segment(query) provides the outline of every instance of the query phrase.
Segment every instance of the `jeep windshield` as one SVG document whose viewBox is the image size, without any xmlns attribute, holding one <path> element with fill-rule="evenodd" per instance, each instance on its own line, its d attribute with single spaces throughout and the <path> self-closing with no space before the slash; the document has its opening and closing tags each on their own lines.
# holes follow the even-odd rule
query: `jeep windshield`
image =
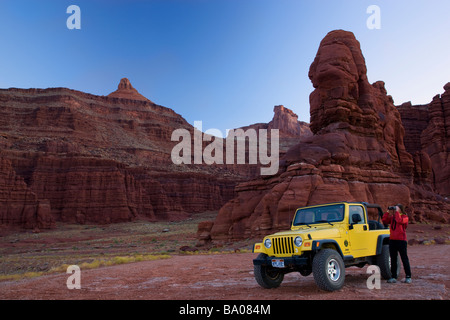
<svg viewBox="0 0 450 320">
<path fill-rule="evenodd" d="M 331 224 L 334 222 L 338 222 L 344 220 L 344 204 L 339 204 L 335 205 L 330 205 L 315 207 L 303 208 L 297 209 L 294 220 L 293 225 L 296 226 L 304 225 L 309 226 L 313 224 L 323 223 L 327 223 Z"/>
</svg>

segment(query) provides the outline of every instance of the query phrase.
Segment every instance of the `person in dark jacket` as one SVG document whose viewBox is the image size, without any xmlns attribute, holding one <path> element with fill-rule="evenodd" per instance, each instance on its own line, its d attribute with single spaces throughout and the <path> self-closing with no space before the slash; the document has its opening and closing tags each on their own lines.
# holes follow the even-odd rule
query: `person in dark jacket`
<svg viewBox="0 0 450 320">
<path fill-rule="evenodd" d="M 397 256 L 399 253 L 403 264 L 406 276 L 404 283 L 411 283 L 411 272 L 409 260 L 407 253 L 407 243 L 406 230 L 409 220 L 407 214 L 405 213 L 403 205 L 399 204 L 394 208 L 396 209 L 385 213 L 382 219 L 383 223 L 390 226 L 390 235 L 389 248 L 391 260 L 391 270 L 392 278 L 388 280 L 388 283 L 396 283 L 398 275 L 397 272 Z"/>
</svg>

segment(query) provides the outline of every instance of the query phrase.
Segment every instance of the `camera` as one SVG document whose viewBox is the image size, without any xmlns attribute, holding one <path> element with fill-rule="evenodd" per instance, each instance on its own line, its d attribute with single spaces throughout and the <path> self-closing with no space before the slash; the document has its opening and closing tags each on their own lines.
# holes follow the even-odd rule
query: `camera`
<svg viewBox="0 0 450 320">
<path fill-rule="evenodd" d="M 396 206 L 390 206 L 389 205 L 388 210 L 396 210 Z"/>
</svg>

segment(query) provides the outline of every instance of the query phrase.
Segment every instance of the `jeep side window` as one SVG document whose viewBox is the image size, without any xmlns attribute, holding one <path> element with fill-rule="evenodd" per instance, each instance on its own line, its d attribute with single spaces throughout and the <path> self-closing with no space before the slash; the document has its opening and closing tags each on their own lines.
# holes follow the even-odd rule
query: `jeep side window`
<svg viewBox="0 0 450 320">
<path fill-rule="evenodd" d="M 365 224 L 365 217 L 364 212 L 362 207 L 357 205 L 351 205 L 349 208 L 349 223 L 352 224 Z M 353 219 L 355 214 L 359 215 L 360 217 L 359 221 L 354 221 L 354 219 Z"/>
</svg>

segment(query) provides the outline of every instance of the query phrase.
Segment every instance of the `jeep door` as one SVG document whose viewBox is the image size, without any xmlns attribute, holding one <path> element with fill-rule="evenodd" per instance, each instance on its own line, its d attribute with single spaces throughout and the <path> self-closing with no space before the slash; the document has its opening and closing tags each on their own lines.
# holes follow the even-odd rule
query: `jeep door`
<svg viewBox="0 0 450 320">
<path fill-rule="evenodd" d="M 349 204 L 349 228 L 348 232 L 349 240 L 349 245 L 351 249 L 352 255 L 355 258 L 368 256 L 373 254 L 370 254 L 371 234 L 370 235 L 367 219 L 367 214 L 364 206 L 357 204 Z"/>
</svg>

